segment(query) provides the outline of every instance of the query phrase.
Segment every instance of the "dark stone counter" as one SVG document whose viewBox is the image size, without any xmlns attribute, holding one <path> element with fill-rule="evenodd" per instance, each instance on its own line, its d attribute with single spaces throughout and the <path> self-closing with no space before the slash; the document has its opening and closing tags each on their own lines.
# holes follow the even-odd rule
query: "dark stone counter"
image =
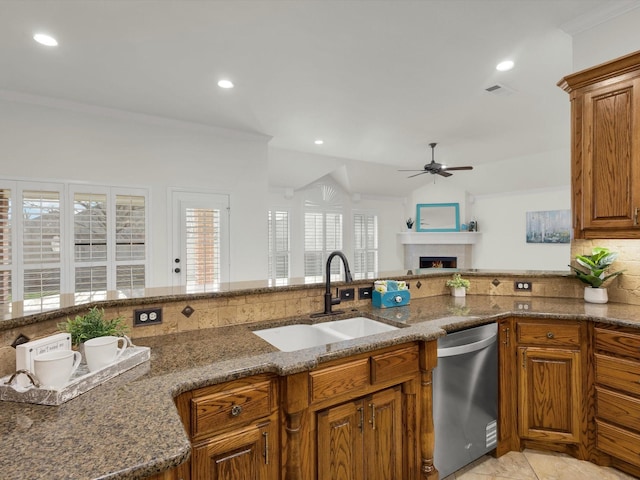
<svg viewBox="0 0 640 480">
<path fill-rule="evenodd" d="M 6 402 L 0 403 L 0 476 L 3 480 L 44 479 L 126 479 L 141 478 L 166 470 L 183 462 L 190 455 L 190 445 L 173 402 L 174 396 L 189 390 L 245 376 L 266 372 L 284 375 L 311 369 L 322 362 L 413 340 L 434 340 L 446 332 L 491 322 L 510 315 L 560 319 L 575 319 L 636 327 L 640 325 L 640 306 L 610 303 L 605 305 L 586 304 L 583 300 L 553 298 L 470 295 L 463 299 L 445 296 L 413 300 L 409 306 L 390 309 L 365 308 L 345 313 L 346 317 L 360 314 L 402 327 L 395 331 L 294 352 L 281 352 L 252 333 L 250 325 L 226 327 L 139 339 L 135 344 L 151 347 L 151 360 L 60 406 L 55 407 Z M 260 324 L 260 328 L 279 324 L 312 321 L 307 317 Z"/>
</svg>

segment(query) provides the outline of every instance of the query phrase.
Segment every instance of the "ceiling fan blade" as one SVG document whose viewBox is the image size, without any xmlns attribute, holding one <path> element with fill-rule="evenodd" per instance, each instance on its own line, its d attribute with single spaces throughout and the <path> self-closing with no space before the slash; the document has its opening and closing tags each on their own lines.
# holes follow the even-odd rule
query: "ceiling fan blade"
<svg viewBox="0 0 640 480">
<path fill-rule="evenodd" d="M 453 170 L 471 170 L 474 168 L 471 166 L 463 166 L 459 167 L 449 167 L 443 170 L 448 170 L 446 171 Z"/>
<path fill-rule="evenodd" d="M 422 172 L 412 175 L 411 175 L 406 178 L 412 178 L 416 176 L 423 175 L 421 174 L 430 173 L 425 170 L 426 171 L 420 171 Z"/>
<path fill-rule="evenodd" d="M 453 175 L 452 174 L 447 172 L 448 171 L 442 170 L 441 171 L 435 172 L 435 173 L 444 177 L 448 177 Z"/>
<path fill-rule="evenodd" d="M 396 171 L 403 172 L 423 172 L 426 170 L 422 169 L 415 169 L 405 170 L 401 169 Z"/>
</svg>

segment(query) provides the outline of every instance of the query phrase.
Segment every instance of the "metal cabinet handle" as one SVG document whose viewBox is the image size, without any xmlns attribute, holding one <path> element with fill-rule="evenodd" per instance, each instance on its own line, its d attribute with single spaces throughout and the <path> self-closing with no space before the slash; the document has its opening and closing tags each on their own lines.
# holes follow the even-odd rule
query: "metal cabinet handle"
<svg viewBox="0 0 640 480">
<path fill-rule="evenodd" d="M 639 209 L 637 206 L 634 211 L 633 224 L 635 226 L 639 225 L 638 224 L 638 217 Z"/>
<path fill-rule="evenodd" d="M 233 405 L 231 409 L 231 415 L 234 417 L 236 417 L 240 415 L 242 411 L 242 406 L 238 405 Z"/>
<path fill-rule="evenodd" d="M 505 333 L 505 339 L 502 343 L 508 346 L 510 342 L 510 331 L 509 327 L 507 327 L 503 330 Z"/>
<path fill-rule="evenodd" d="M 264 449 L 263 453 L 264 459 L 264 463 L 268 465 L 269 463 L 269 447 L 268 436 L 268 432 L 263 432 L 262 435 L 263 435 L 264 443 Z"/>
<path fill-rule="evenodd" d="M 359 413 L 359 423 L 358 427 L 362 433 L 363 430 L 364 424 L 364 408 L 362 407 L 358 407 L 357 410 Z"/>
<path fill-rule="evenodd" d="M 375 404 L 371 403 L 370 402 L 369 406 L 371 409 L 371 418 L 370 422 L 372 426 L 372 430 L 375 430 Z"/>
<path fill-rule="evenodd" d="M 548 339 L 554 339 L 555 336 L 553 332 L 548 332 L 547 335 L 546 335 Z"/>
</svg>

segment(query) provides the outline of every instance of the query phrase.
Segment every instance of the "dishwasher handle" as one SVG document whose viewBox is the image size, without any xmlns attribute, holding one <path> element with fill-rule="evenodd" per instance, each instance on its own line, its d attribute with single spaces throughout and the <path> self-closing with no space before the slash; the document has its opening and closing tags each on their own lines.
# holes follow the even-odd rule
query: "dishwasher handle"
<svg viewBox="0 0 640 480">
<path fill-rule="evenodd" d="M 490 336 L 478 341 L 466 344 L 456 346 L 441 348 L 437 348 L 437 357 L 447 357 L 461 355 L 469 353 L 483 349 L 496 342 L 497 338 L 497 333 L 495 333 Z"/>
</svg>

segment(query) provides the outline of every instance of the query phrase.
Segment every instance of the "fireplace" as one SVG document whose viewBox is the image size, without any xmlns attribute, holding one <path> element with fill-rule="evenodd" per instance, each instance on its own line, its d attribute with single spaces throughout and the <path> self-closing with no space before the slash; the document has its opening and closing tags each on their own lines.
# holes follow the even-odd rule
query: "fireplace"
<svg viewBox="0 0 640 480">
<path fill-rule="evenodd" d="M 445 256 L 419 256 L 419 268 L 457 268 L 457 257 Z"/>
</svg>

